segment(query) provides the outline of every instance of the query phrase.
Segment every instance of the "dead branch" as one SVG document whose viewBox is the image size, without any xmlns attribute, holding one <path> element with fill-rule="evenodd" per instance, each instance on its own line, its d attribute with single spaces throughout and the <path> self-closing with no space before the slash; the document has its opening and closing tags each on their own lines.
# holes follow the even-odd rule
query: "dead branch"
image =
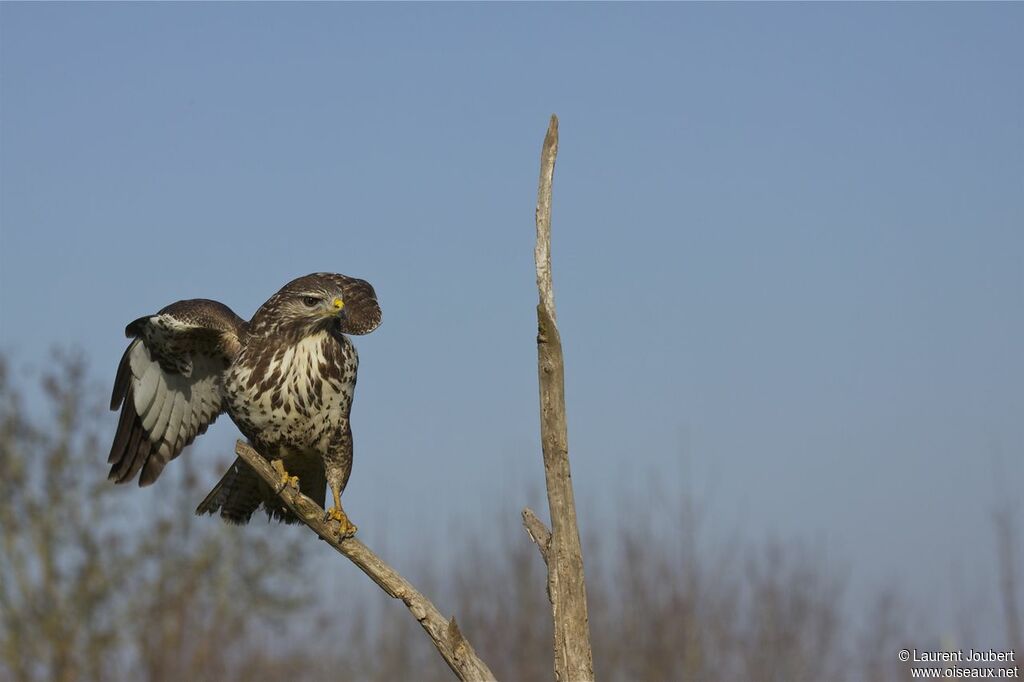
<svg viewBox="0 0 1024 682">
<path fill-rule="evenodd" d="M 535 252 L 536 275 L 539 295 L 537 334 L 542 444 L 546 486 L 552 525 L 549 535 L 541 520 L 529 509 L 523 511 L 524 525 L 539 548 L 548 568 L 548 593 L 552 606 L 554 626 L 554 664 L 556 681 L 575 682 L 594 679 L 582 555 L 568 457 L 567 426 L 564 393 L 564 363 L 556 317 L 551 269 L 550 232 L 553 175 L 558 146 L 558 119 L 552 115 L 542 149 L 539 185 L 535 217 L 537 234 Z"/>
<path fill-rule="evenodd" d="M 351 561 L 391 597 L 402 600 L 427 634 L 448 665 L 461 681 L 495 680 L 494 675 L 483 661 L 478 658 L 472 647 L 462 634 L 454 618 L 446 619 L 430 600 L 356 538 L 338 539 L 337 522 L 327 519 L 323 509 L 311 499 L 301 494 L 295 486 L 286 485 L 278 493 L 279 498 L 298 518 L 322 539 Z M 238 440 L 235 451 L 272 489 L 278 489 L 280 479 L 270 462 L 247 443 Z"/>
</svg>

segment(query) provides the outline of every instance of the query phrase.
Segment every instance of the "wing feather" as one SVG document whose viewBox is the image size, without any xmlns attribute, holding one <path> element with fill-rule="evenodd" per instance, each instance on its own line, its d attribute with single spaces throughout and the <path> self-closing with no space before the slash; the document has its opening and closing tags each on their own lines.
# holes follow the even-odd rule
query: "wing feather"
<svg viewBox="0 0 1024 682">
<path fill-rule="evenodd" d="M 155 481 L 166 464 L 208 428 L 224 409 L 223 375 L 237 354 L 246 323 L 226 307 L 213 301 L 198 299 L 175 303 L 154 315 L 136 320 L 127 326 L 126 333 L 133 338 L 119 364 L 111 399 L 111 410 L 121 409 L 121 414 L 108 461 L 112 466 L 108 477 L 118 483 L 130 481 L 139 473 L 139 485 L 147 485 Z"/>
<path fill-rule="evenodd" d="M 133 341 L 128 347 L 123 355 L 118 367 L 114 383 L 110 405 L 110 410 L 115 411 L 119 409 L 127 394 L 128 389 L 130 385 L 131 374 L 130 365 L 130 357 L 136 342 Z"/>
<path fill-rule="evenodd" d="M 131 438 L 136 431 L 134 427 L 134 415 L 130 410 L 126 409 L 121 412 L 110 455 L 108 459 L 108 463 L 112 463 L 116 461 L 118 454 L 126 449 Z"/>
<path fill-rule="evenodd" d="M 185 395 L 181 392 L 177 392 L 174 396 L 173 404 L 165 431 L 163 435 L 163 440 L 168 444 L 170 448 L 174 448 L 177 443 L 183 421 L 186 399 Z"/>
<path fill-rule="evenodd" d="M 145 414 L 155 398 L 158 390 L 161 378 L 161 371 L 158 363 L 152 362 L 148 362 L 148 353 L 138 352 L 137 355 L 141 356 L 145 355 L 147 358 L 148 365 L 141 369 L 142 374 L 134 390 L 134 400 L 136 411 L 141 414 Z M 141 345 L 142 341 L 137 341 L 133 343 Z"/>
<path fill-rule="evenodd" d="M 131 436 L 131 437 L 126 449 L 129 452 L 137 454 L 143 446 L 144 441 L 146 441 L 144 445 L 146 451 L 148 454 L 148 442 L 145 438 L 144 433 L 141 429 L 135 429 Z"/>
<path fill-rule="evenodd" d="M 143 419 L 142 426 L 147 434 L 153 434 L 169 392 L 164 380 L 164 376 L 160 374 L 157 381 L 157 387 L 154 399 L 151 405 L 143 411 L 139 412 Z"/>
<path fill-rule="evenodd" d="M 163 398 L 158 416 L 152 428 L 148 429 L 148 433 L 154 442 L 158 442 L 163 440 L 174 405 L 177 394 L 173 388 L 165 384 L 161 397 Z"/>
<path fill-rule="evenodd" d="M 192 421 L 193 411 L 191 401 L 187 399 L 182 399 L 182 408 L 178 423 L 177 429 L 172 433 L 169 429 L 168 437 L 168 441 L 173 443 L 172 448 L 178 450 L 184 447 L 184 443 L 188 432 L 192 426 Z"/>
</svg>

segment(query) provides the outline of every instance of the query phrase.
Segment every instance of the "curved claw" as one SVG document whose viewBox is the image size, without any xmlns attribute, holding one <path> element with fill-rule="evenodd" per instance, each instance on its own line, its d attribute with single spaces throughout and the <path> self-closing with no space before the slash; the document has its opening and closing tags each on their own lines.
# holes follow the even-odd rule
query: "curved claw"
<svg viewBox="0 0 1024 682">
<path fill-rule="evenodd" d="M 298 490 L 299 488 L 299 477 L 286 475 L 281 478 L 275 493 L 279 494 L 283 491 L 285 487 L 291 486 Z"/>
<path fill-rule="evenodd" d="M 275 491 L 275 494 L 279 494 L 289 485 L 298 490 L 299 488 L 299 481 L 298 477 L 289 475 L 286 470 L 282 461 L 278 459 L 272 461 L 272 465 L 279 476 L 279 484 Z"/>
<path fill-rule="evenodd" d="M 357 526 L 350 521 L 346 513 L 338 507 L 332 507 L 326 514 L 326 519 L 339 522 L 338 534 L 339 538 L 345 538 L 354 536 L 358 529 Z"/>
</svg>

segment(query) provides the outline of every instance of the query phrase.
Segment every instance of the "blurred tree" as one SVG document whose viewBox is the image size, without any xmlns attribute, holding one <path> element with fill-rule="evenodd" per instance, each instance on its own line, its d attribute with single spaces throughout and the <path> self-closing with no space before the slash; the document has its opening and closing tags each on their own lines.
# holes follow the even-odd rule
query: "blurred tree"
<svg viewBox="0 0 1024 682">
<path fill-rule="evenodd" d="M 193 500 L 201 494 L 187 458 L 183 458 L 178 480 L 170 479 L 143 514 L 130 515 L 128 500 L 105 480 L 100 442 L 98 391 L 88 388 L 80 359 L 57 355 L 52 371 L 41 379 L 49 413 L 33 417 L 25 407 L 23 392 L 12 385 L 7 362 L 0 357 L 0 632 L 0 679 L 72 682 L 87 680 L 275 679 L 265 674 L 274 658 L 288 658 L 289 651 L 258 646 L 268 627 L 282 624 L 304 604 L 301 552 L 292 542 L 269 542 L 265 533 L 193 521 Z"/>
</svg>

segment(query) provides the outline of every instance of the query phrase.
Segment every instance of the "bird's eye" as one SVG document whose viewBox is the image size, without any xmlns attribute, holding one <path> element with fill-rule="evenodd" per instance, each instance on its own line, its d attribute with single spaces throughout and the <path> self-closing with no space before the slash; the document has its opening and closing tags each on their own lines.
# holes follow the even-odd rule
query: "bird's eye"
<svg viewBox="0 0 1024 682">
<path fill-rule="evenodd" d="M 310 307 L 310 308 L 315 307 L 319 304 L 321 299 L 313 296 L 305 296 L 302 300 L 305 306 Z"/>
</svg>

